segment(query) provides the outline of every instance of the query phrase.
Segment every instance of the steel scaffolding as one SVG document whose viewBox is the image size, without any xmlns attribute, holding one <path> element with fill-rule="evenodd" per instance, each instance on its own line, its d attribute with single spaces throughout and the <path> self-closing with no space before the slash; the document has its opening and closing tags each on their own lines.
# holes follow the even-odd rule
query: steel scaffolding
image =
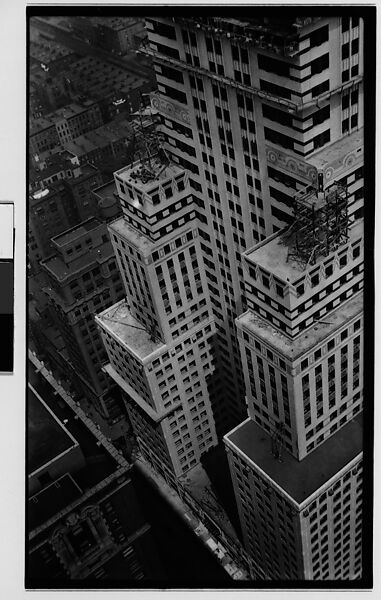
<svg viewBox="0 0 381 600">
<path fill-rule="evenodd" d="M 318 256 L 326 256 L 348 240 L 348 229 L 349 223 L 347 201 L 347 188 L 336 182 L 325 192 L 319 192 L 310 185 L 294 197 L 294 222 L 284 235 L 283 240 L 289 247 L 288 260 L 294 260 L 304 268 L 308 265 L 315 264 Z"/>
</svg>

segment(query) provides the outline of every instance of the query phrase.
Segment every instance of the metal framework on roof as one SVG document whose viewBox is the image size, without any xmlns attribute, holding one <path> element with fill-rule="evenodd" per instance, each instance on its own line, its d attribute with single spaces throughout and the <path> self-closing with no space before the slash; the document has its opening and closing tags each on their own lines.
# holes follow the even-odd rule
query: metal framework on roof
<svg viewBox="0 0 381 600">
<path fill-rule="evenodd" d="M 327 256 L 348 240 L 349 219 L 348 214 L 347 188 L 336 182 L 327 190 L 320 192 L 310 185 L 294 196 L 294 222 L 283 236 L 283 240 L 289 247 L 287 260 L 293 260 L 298 263 L 304 268 L 309 265 L 315 264 L 319 256 Z"/>
</svg>

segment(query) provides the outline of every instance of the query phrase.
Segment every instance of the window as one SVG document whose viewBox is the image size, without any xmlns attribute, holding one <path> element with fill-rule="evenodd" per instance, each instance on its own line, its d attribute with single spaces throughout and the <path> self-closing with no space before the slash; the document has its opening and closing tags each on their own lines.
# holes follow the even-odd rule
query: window
<svg viewBox="0 0 381 600">
<path fill-rule="evenodd" d="M 286 62 L 281 61 L 273 58 L 268 57 L 258 54 L 258 64 L 259 68 L 268 72 L 274 73 L 281 76 L 289 77 L 290 72 L 290 65 Z"/>
<path fill-rule="evenodd" d="M 329 68 L 329 53 L 327 53 L 316 59 L 311 62 L 311 75 L 315 75 L 320 73 L 324 70 Z"/>
<path fill-rule="evenodd" d="M 342 60 L 347 59 L 349 56 L 349 42 L 342 45 L 341 52 L 341 54 Z"/>
<path fill-rule="evenodd" d="M 329 90 L 329 80 L 327 80 L 316 86 L 311 89 L 312 97 L 314 98 L 320 95 Z"/>
<path fill-rule="evenodd" d="M 166 91 L 166 95 L 167 95 L 174 100 L 184 104 L 187 104 L 187 98 L 186 94 L 177 89 L 173 88 L 170 86 L 166 85 L 165 87 Z"/>
<path fill-rule="evenodd" d="M 327 24 L 326 26 L 320 28 L 320 29 L 316 30 L 310 34 L 309 39 L 310 37 L 310 48 L 318 46 L 327 41 L 328 41 L 329 37 L 329 29 Z"/>
</svg>

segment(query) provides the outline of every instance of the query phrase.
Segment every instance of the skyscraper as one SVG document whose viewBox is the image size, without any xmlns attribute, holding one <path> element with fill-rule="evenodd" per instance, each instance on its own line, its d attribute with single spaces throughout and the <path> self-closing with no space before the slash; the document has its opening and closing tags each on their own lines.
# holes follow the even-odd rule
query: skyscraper
<svg viewBox="0 0 381 600">
<path fill-rule="evenodd" d="M 245 415 L 243 380 L 234 320 L 246 307 L 244 278 L 241 260 L 241 253 L 293 220 L 293 193 L 317 182 L 317 172 L 324 169 L 326 157 L 314 164 L 312 156 L 346 136 L 343 146 L 354 144 L 354 153 L 361 146 L 362 106 L 361 24 L 358 19 L 322 18 L 264 18 L 259 15 L 257 19 L 192 18 L 146 19 L 150 45 L 147 51 L 153 58 L 159 89 L 152 102 L 161 115 L 163 132 L 173 161 L 188 169 L 193 196 L 198 199 L 199 226 L 208 286 L 216 328 L 216 346 L 220 377 L 216 383 L 214 410 L 217 432 L 224 433 Z M 361 164 L 350 179 L 349 212 L 360 216 L 363 190 Z M 328 160 L 333 163 L 337 157 L 337 149 Z"/>
<path fill-rule="evenodd" d="M 307 217 L 301 217 L 302 209 L 297 201 L 295 224 L 291 230 L 275 234 L 243 256 L 248 269 L 247 292 L 249 309 L 237 319 L 247 394 L 249 418 L 225 437 L 246 548 L 253 558 L 253 575 L 274 579 L 353 579 L 361 575 L 362 527 L 362 430 L 361 417 L 362 403 L 363 325 L 362 318 L 363 254 L 362 250 L 363 236 L 361 221 L 348 228 L 347 201 L 333 185 L 326 194 L 313 191 L 303 196 Z"/>
<path fill-rule="evenodd" d="M 98 316 L 110 361 L 109 372 L 128 395 L 131 416 L 143 454 L 170 481 L 194 466 L 204 451 L 232 428 L 225 437 L 246 549 L 252 558 L 252 577 L 271 579 L 354 579 L 361 574 L 361 425 L 359 419 L 362 399 L 361 332 L 363 161 L 362 20 L 356 17 L 303 17 L 269 18 L 259 15 L 245 19 L 201 17 L 146 18 L 149 40 L 146 50 L 154 62 L 159 87 L 151 102 L 161 117 L 162 148 L 158 156 L 130 165 L 115 174 L 124 216 L 109 227 L 129 299 Z M 275 522 L 284 525 L 274 532 Z"/>
</svg>

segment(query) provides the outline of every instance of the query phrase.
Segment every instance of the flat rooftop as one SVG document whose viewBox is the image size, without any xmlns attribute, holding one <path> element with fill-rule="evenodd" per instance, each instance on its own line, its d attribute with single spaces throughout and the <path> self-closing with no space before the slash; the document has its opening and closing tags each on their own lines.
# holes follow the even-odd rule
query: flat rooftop
<svg viewBox="0 0 381 600">
<path fill-rule="evenodd" d="M 349 135 L 342 137 L 336 141 L 320 150 L 308 156 L 308 162 L 314 166 L 319 170 L 321 170 L 325 168 L 342 157 L 352 152 L 357 150 L 359 156 L 363 155 L 364 137 L 364 131 L 362 127 L 361 129 L 355 131 Z"/>
<path fill-rule="evenodd" d="M 284 449 L 282 455 L 282 463 L 272 455 L 272 440 L 270 435 L 249 419 L 225 436 L 226 440 L 242 451 L 261 470 L 300 505 L 332 478 L 336 473 L 347 465 L 362 452 L 363 444 L 362 414 L 348 423 L 300 462 Z"/>
<path fill-rule="evenodd" d="M 52 240 L 56 246 L 62 247 L 68 244 L 73 243 L 77 239 L 84 236 L 88 232 L 98 228 L 102 223 L 95 218 L 91 218 L 68 230 L 52 238 Z"/>
<path fill-rule="evenodd" d="M 82 496 L 83 492 L 70 474 L 67 473 L 55 481 L 28 500 L 28 522 L 29 530 L 33 530 L 54 515 Z"/>
<path fill-rule="evenodd" d="M 41 398 L 30 384 L 28 386 L 28 473 L 31 474 L 64 452 L 77 445 L 76 441 L 68 432 L 56 417 L 49 410 Z"/>
<path fill-rule="evenodd" d="M 58 43 L 52 40 L 41 39 L 37 41 L 31 41 L 30 46 L 30 55 L 35 59 L 46 64 L 65 56 L 73 54 L 73 51 L 65 46 Z"/>
<path fill-rule="evenodd" d="M 61 180 L 57 180 L 59 181 L 49 184 L 49 188 L 45 187 L 44 189 L 39 189 L 32 191 L 29 195 L 29 200 L 31 205 L 35 205 L 42 201 L 50 200 L 58 193 L 64 189 L 63 185 Z"/>
<path fill-rule="evenodd" d="M 144 22 L 140 19 L 136 19 L 128 17 L 95 17 L 90 20 L 95 24 L 100 25 L 119 31 L 133 27 L 140 26 L 144 30 Z"/>
<path fill-rule="evenodd" d="M 97 188 L 94 188 L 91 190 L 93 195 L 94 195 L 101 200 L 103 200 L 111 197 L 112 198 L 119 198 L 118 193 L 117 195 L 116 185 L 114 180 L 111 181 L 106 183 Z"/>
<path fill-rule="evenodd" d="M 70 152 L 76 155 L 90 152 L 108 145 L 128 138 L 132 140 L 133 135 L 133 131 L 131 126 L 125 123 L 120 123 L 111 125 L 105 125 L 74 138 L 76 139 L 67 143 L 66 146 Z"/>
<path fill-rule="evenodd" d="M 96 104 L 95 101 L 91 101 L 87 100 L 82 103 L 83 104 L 73 103 L 69 104 L 63 108 L 58 109 L 46 116 L 50 119 L 54 121 L 54 122 L 63 118 L 70 118 L 76 115 L 78 115 L 87 110 L 91 106 Z"/>
<path fill-rule="evenodd" d="M 167 180 L 169 180 L 183 172 L 184 172 L 184 169 L 173 163 L 168 164 L 164 162 L 157 156 L 151 158 L 151 162 L 148 166 L 148 160 L 146 164 L 148 168 L 145 168 L 143 164 L 140 161 L 127 166 L 121 169 L 114 174 L 120 179 L 140 190 L 145 192 L 149 192 L 158 186 L 158 182 L 162 184 Z"/>
<path fill-rule="evenodd" d="M 127 71 L 121 66 L 114 65 L 93 56 L 84 56 L 75 61 L 71 61 L 65 72 L 67 76 L 74 84 L 78 82 L 82 90 L 86 91 L 86 94 L 90 94 L 94 97 L 102 97 L 117 93 L 124 89 L 127 92 L 132 89 L 136 89 L 149 82 L 149 77 L 142 72 L 140 76 Z"/>
<path fill-rule="evenodd" d="M 236 319 L 236 322 L 245 327 L 251 332 L 273 346 L 276 351 L 280 351 L 291 360 L 295 360 L 300 356 L 314 347 L 325 341 L 332 333 L 348 321 L 363 312 L 363 294 L 361 293 L 342 304 L 340 304 L 337 309 L 327 315 L 326 319 L 318 322 L 295 340 L 291 340 L 258 315 L 249 310 L 244 313 Z"/>
<path fill-rule="evenodd" d="M 277 232 L 277 233 L 248 251 L 244 255 L 249 261 L 256 264 L 285 282 L 292 283 L 300 278 L 303 273 L 312 270 L 328 257 L 322 256 L 318 257 L 316 263 L 307 267 L 303 267 L 302 265 L 291 258 L 288 259 L 289 250 L 292 242 L 287 243 L 285 240 L 284 232 Z M 353 226 L 349 229 L 349 240 L 353 242 L 358 239 L 363 235 L 363 219 L 355 222 Z"/>
<path fill-rule="evenodd" d="M 164 347 L 164 345 L 160 340 L 153 341 L 150 335 L 143 326 L 131 313 L 125 300 L 123 300 L 117 304 L 112 306 L 101 313 L 96 317 L 108 331 L 130 349 L 142 360 L 154 352 Z"/>
<path fill-rule="evenodd" d="M 31 136 L 39 133 L 49 128 L 55 127 L 54 123 L 48 118 L 40 117 L 39 118 L 32 121 L 30 125 L 29 135 Z"/>
<path fill-rule="evenodd" d="M 74 169 L 78 165 L 73 165 L 68 159 L 59 156 L 58 158 L 53 161 L 48 163 L 45 168 L 41 170 L 36 168 L 30 168 L 30 178 L 34 181 L 39 181 L 47 179 L 53 175 L 58 173 L 64 171 L 70 170 Z"/>
<path fill-rule="evenodd" d="M 145 256 L 147 256 L 153 252 L 154 248 L 154 242 L 128 224 L 124 217 L 120 217 L 120 218 L 110 224 L 110 229 L 123 236 Z"/>
<path fill-rule="evenodd" d="M 114 256 L 114 255 L 111 243 L 109 240 L 101 244 L 82 254 L 66 263 L 60 254 L 56 254 L 42 261 L 41 264 L 51 272 L 57 279 L 62 281 L 71 275 L 80 271 L 85 268 L 102 262 Z"/>
</svg>

